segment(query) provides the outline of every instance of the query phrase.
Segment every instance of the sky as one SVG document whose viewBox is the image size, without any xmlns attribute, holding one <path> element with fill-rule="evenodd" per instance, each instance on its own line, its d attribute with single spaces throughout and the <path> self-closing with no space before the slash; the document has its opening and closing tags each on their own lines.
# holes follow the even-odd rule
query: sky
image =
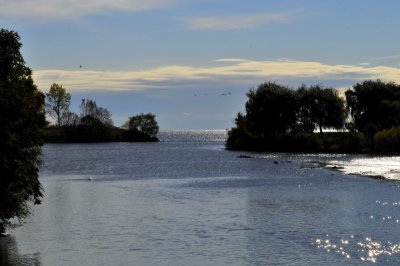
<svg viewBox="0 0 400 266">
<path fill-rule="evenodd" d="M 79 113 L 79 104 L 82 98 L 94 99 L 99 106 L 109 109 L 113 115 L 114 124 L 119 127 L 131 116 L 141 113 L 154 112 L 161 129 L 225 129 L 233 126 L 236 113 L 244 111 L 246 92 L 264 82 L 273 81 L 295 88 L 302 84 L 317 84 L 342 90 L 350 88 L 356 83 L 368 79 L 379 79 L 400 83 L 400 35 L 398 31 L 400 24 L 400 1 L 393 0 L 190 0 L 0 0 L 0 27 L 19 32 L 23 45 L 22 52 L 27 65 L 32 69 L 35 83 L 42 92 L 48 91 L 52 83 L 61 84 L 72 96 L 71 110 Z"/>
</svg>

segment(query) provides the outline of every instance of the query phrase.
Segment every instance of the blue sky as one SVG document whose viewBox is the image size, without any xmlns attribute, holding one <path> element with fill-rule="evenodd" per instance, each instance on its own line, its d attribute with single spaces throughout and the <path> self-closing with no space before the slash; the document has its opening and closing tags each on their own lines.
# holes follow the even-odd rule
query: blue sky
<svg viewBox="0 0 400 266">
<path fill-rule="evenodd" d="M 72 110 L 78 112 L 77 106 L 82 98 L 90 98 L 111 111 L 115 125 L 119 126 L 130 116 L 143 112 L 155 112 L 161 128 L 231 128 L 236 112 L 243 111 L 247 90 L 265 81 L 275 81 L 295 87 L 303 83 L 330 86 L 340 89 L 348 88 L 357 82 L 367 79 L 380 79 L 400 82 L 400 37 L 398 33 L 400 2 L 392 0 L 379 1 L 333 0 L 274 0 L 255 1 L 233 0 L 86 0 L 1 0 L 0 5 L 0 26 L 17 31 L 22 38 L 24 59 L 34 72 L 34 79 L 40 90 L 47 91 L 52 83 L 62 84 L 73 96 Z"/>
</svg>

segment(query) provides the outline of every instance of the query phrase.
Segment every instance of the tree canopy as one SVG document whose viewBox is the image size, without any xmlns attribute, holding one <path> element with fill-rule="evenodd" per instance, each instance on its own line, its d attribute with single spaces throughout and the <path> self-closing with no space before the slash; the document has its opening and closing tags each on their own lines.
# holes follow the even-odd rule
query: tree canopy
<svg viewBox="0 0 400 266">
<path fill-rule="evenodd" d="M 294 94 L 294 92 L 285 86 L 270 82 L 264 83 L 258 86 L 257 90 L 250 90 L 247 94 L 248 100 L 245 106 L 246 110 L 246 115 L 250 131 L 255 135 L 263 137 L 266 136 L 276 136 L 287 132 L 293 129 L 296 121 L 296 100 Z"/>
<path fill-rule="evenodd" d="M 267 82 L 259 85 L 256 90 L 252 89 L 247 93 L 248 99 L 245 105 L 245 114 L 238 113 L 235 122 L 236 127 L 231 129 L 228 134 L 227 147 L 230 148 L 235 147 L 240 149 L 251 146 L 254 149 L 261 149 L 261 147 L 277 151 L 281 150 L 292 151 L 299 151 L 305 148 L 308 150 L 323 150 L 323 145 L 320 145 L 318 140 L 309 137 L 318 128 L 321 134 L 324 128 L 333 128 L 338 130 L 343 128 L 346 116 L 346 111 L 343 99 L 341 99 L 336 91 L 331 88 L 325 88 L 319 85 L 309 86 L 303 85 L 296 89 L 291 89 L 286 86 L 272 82 Z M 330 141 L 329 145 L 333 145 L 334 141 Z"/>
<path fill-rule="evenodd" d="M 347 104 L 356 128 L 360 131 L 369 132 L 371 135 L 380 130 L 387 129 L 400 126 L 400 85 L 390 82 L 384 82 L 380 80 L 373 81 L 369 80 L 361 83 L 358 83 L 345 92 Z"/>
<path fill-rule="evenodd" d="M 150 113 L 143 114 L 142 112 L 141 114 L 135 116 L 129 117 L 129 120 L 125 123 L 124 127 L 126 127 L 130 130 L 135 130 L 148 135 L 152 137 L 156 136 L 159 130 L 159 127 L 156 120 L 156 116 L 154 114 Z"/>
<path fill-rule="evenodd" d="M 343 99 L 339 97 L 337 91 L 332 88 L 325 88 L 319 85 L 309 86 L 302 85 L 296 92 L 298 96 L 298 102 L 297 119 L 299 120 L 300 128 L 306 132 L 313 132 L 316 127 L 322 134 L 323 128 L 328 128 L 341 129 L 343 128 L 346 116 L 345 104 Z"/>
<path fill-rule="evenodd" d="M 38 172 L 40 165 L 40 157 L 42 140 L 40 129 L 45 126 L 44 103 L 44 95 L 37 90 L 32 78 L 32 72 L 26 65 L 20 52 L 21 44 L 19 35 L 13 31 L 0 29 L 0 174 L 0 235 L 11 224 L 10 219 L 22 219 L 30 213 L 29 202 L 39 204 L 42 196 L 42 188 L 38 178 Z"/>
<path fill-rule="evenodd" d="M 309 86 L 301 85 L 297 90 L 290 90 L 285 86 L 270 82 L 261 84 L 256 90 L 250 90 L 245 108 L 246 112 L 238 114 L 235 120 L 235 127 L 228 132 L 227 149 L 247 149 L 285 151 L 320 152 L 365 152 L 400 153 L 400 85 L 379 80 L 368 80 L 357 84 L 345 92 L 345 100 L 340 97 L 337 91 L 332 88 L 318 85 Z M 323 133 L 324 128 L 336 129 L 335 131 Z M 315 129 L 319 129 L 320 134 L 315 134 Z M 347 130 L 343 130 L 345 125 Z"/>
<path fill-rule="evenodd" d="M 263 137 L 276 137 L 281 135 L 298 133 L 300 132 L 311 133 L 317 128 L 322 132 L 323 128 L 330 128 L 339 129 L 343 128 L 346 115 L 344 101 L 340 98 L 335 90 L 331 88 L 325 88 L 319 85 L 312 86 L 308 87 L 304 85 L 300 86 L 298 90 L 292 90 L 285 86 L 271 82 L 267 82 L 258 86 L 256 90 L 251 90 L 247 93 L 248 99 L 245 106 L 246 114 L 239 114 L 235 121 L 237 126 L 241 128 L 246 127 L 249 132 L 254 136 Z"/>
</svg>

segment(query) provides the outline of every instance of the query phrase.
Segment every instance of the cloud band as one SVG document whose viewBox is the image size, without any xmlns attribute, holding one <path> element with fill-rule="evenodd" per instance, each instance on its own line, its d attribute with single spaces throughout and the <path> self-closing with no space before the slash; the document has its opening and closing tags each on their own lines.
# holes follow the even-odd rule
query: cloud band
<svg viewBox="0 0 400 266">
<path fill-rule="evenodd" d="M 91 71 L 87 70 L 77 71 L 55 70 L 35 70 L 33 76 L 36 83 L 41 90 L 47 90 L 53 82 L 63 84 L 68 90 L 79 91 L 86 91 L 90 90 L 109 91 L 146 90 L 156 88 L 186 88 L 203 86 L 207 87 L 220 86 L 242 86 L 246 88 L 255 84 L 268 80 L 310 82 L 323 83 L 327 86 L 347 85 L 351 86 L 355 82 L 367 79 L 382 79 L 400 83 L 400 68 L 381 66 L 372 67 L 359 65 L 330 65 L 317 62 L 297 61 L 260 61 L 220 59 L 216 62 L 222 62 L 224 66 L 202 67 L 180 66 L 169 66 L 139 71 Z"/>
</svg>

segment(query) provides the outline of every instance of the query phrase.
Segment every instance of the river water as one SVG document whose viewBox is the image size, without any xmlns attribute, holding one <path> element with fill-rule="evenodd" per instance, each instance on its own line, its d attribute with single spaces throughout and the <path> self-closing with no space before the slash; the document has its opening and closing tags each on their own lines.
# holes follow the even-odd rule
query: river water
<svg viewBox="0 0 400 266">
<path fill-rule="evenodd" d="M 12 230 L 9 236 L 0 239 L 1 265 L 350 265 L 367 265 L 373 263 L 381 265 L 398 265 L 400 261 L 400 183 L 344 173 L 321 167 L 322 163 L 357 169 L 368 166 L 370 159 L 376 164 L 387 161 L 388 171 L 395 175 L 399 158 L 377 159 L 348 155 L 315 155 L 232 152 L 224 150 L 225 131 L 169 131 L 160 133 L 160 143 L 59 144 L 46 145 L 43 149 L 45 164 L 39 176 L 45 191 L 44 203 L 33 207 L 33 215 L 27 219 L 25 224 Z"/>
</svg>

